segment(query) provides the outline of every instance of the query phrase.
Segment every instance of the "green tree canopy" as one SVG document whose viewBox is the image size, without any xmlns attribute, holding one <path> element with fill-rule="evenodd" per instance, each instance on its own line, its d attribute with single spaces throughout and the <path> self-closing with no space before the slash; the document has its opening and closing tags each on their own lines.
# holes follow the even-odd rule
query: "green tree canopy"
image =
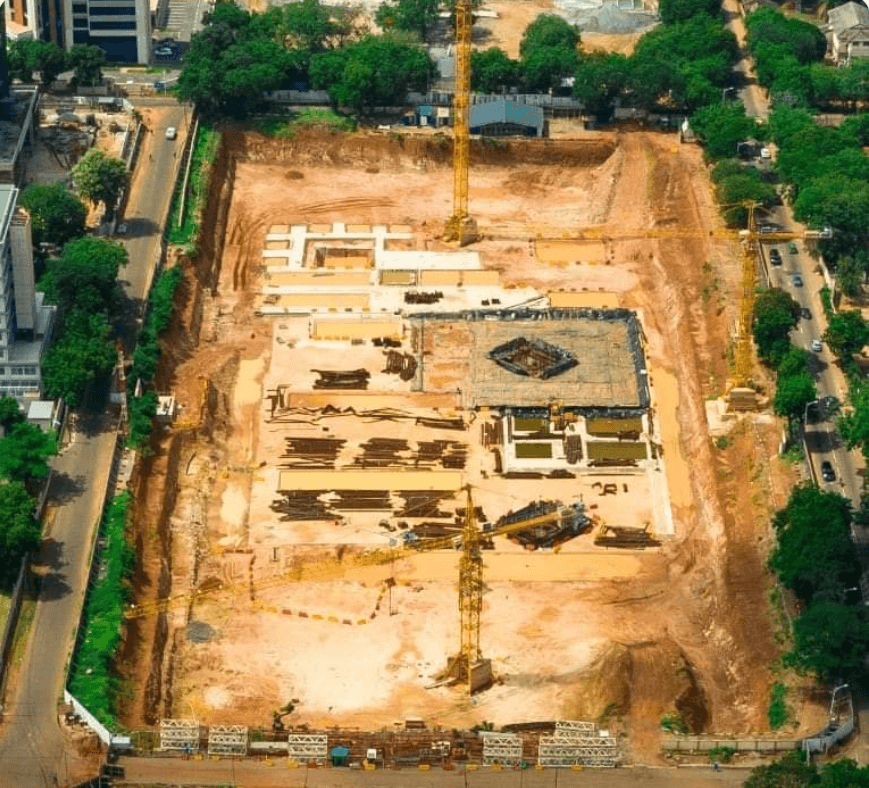
<svg viewBox="0 0 869 788">
<path fill-rule="evenodd" d="M 814 764 L 806 763 L 801 754 L 796 752 L 787 754 L 778 761 L 755 767 L 744 784 L 744 788 L 806 788 L 815 784 L 817 777 L 817 769 Z"/>
<path fill-rule="evenodd" d="M 772 184 L 765 182 L 759 170 L 754 167 L 746 166 L 735 160 L 729 159 L 717 165 L 711 176 L 716 184 L 717 200 L 722 209 L 725 220 L 729 226 L 747 228 L 749 211 L 745 204 L 752 202 L 768 206 L 773 204 L 777 196 L 775 188 Z"/>
<path fill-rule="evenodd" d="M 832 351 L 840 358 L 844 360 L 850 360 L 851 355 L 860 351 L 869 341 L 869 325 L 858 310 L 843 310 L 829 317 L 828 327 L 824 335 L 824 339 Z"/>
<path fill-rule="evenodd" d="M 39 547 L 40 533 L 40 523 L 34 518 L 35 504 L 22 482 L 12 482 L 0 485 L 0 584 L 7 589 L 11 587 L 18 573 L 22 557 L 29 552 L 35 551 Z"/>
<path fill-rule="evenodd" d="M 421 41 L 425 41 L 427 33 L 433 24 L 437 21 L 442 3 L 441 0 L 387 0 L 379 6 L 375 15 L 375 20 L 385 31 L 392 28 L 416 33 Z"/>
<path fill-rule="evenodd" d="M 778 288 L 766 288 L 759 291 L 755 300 L 754 309 L 753 336 L 758 349 L 759 356 L 765 361 L 776 367 L 790 348 L 789 333 L 798 323 L 801 306 L 785 291 Z"/>
<path fill-rule="evenodd" d="M 851 398 L 852 410 L 842 415 L 838 421 L 839 430 L 849 449 L 859 446 L 865 458 L 869 460 L 869 386 L 864 383 L 851 389 Z"/>
<path fill-rule="evenodd" d="M 48 87 L 67 66 L 66 54 L 56 43 L 43 41 L 20 39 L 9 42 L 7 54 L 10 76 L 26 82 L 31 82 L 34 70 L 40 72 L 42 87 Z"/>
<path fill-rule="evenodd" d="M 391 106 L 403 101 L 408 90 L 424 91 L 434 71 L 434 65 L 425 50 L 396 36 L 372 36 L 338 50 L 326 52 L 314 57 L 311 64 L 311 76 L 315 87 L 327 90 L 332 100 L 338 105 L 349 107 L 360 114 L 379 106 Z"/>
<path fill-rule="evenodd" d="M 661 21 L 666 25 L 683 22 L 698 16 L 720 17 L 721 12 L 721 4 L 716 0 L 661 0 L 658 10 Z"/>
<path fill-rule="evenodd" d="M 492 47 L 486 50 L 471 52 L 471 80 L 473 90 L 484 93 L 500 92 L 504 88 L 510 88 L 518 85 L 520 74 L 519 62 L 513 60 L 502 50 L 496 47 Z"/>
<path fill-rule="evenodd" d="M 72 407 L 80 402 L 88 383 L 99 375 L 110 370 L 115 362 L 115 350 L 111 340 L 112 330 L 105 313 L 89 313 L 76 309 L 66 319 L 63 333 L 51 346 L 43 357 L 42 366 L 43 383 L 46 394 L 53 398 L 61 398 Z"/>
<path fill-rule="evenodd" d="M 850 606 L 827 600 L 818 600 L 811 604 L 794 623 L 794 646 L 785 658 L 786 664 L 813 672 L 822 681 L 833 682 L 859 680 L 866 672 L 866 656 L 869 651 L 869 609 L 862 606 Z"/>
<path fill-rule="evenodd" d="M 73 83 L 77 86 L 96 86 L 102 83 L 102 69 L 107 63 L 105 53 L 99 46 L 76 44 L 71 47 L 67 55 L 67 65 L 74 70 Z"/>
<path fill-rule="evenodd" d="M 64 247 L 59 259 L 50 261 L 48 271 L 43 281 L 47 297 L 65 312 L 74 308 L 93 313 L 112 311 L 116 301 L 117 289 L 117 278 L 120 267 L 127 263 L 127 250 L 120 244 L 111 240 L 88 236 L 68 242 Z"/>
<path fill-rule="evenodd" d="M 129 174 L 123 161 L 108 155 L 93 147 L 80 160 L 72 171 L 72 178 L 78 192 L 86 199 L 94 203 L 104 203 L 107 217 L 112 217 L 122 189 L 129 183 Z"/>
<path fill-rule="evenodd" d="M 0 427 L 7 429 L 16 424 L 24 420 L 24 415 L 16 399 L 7 395 L 2 395 L 0 398 Z"/>
<path fill-rule="evenodd" d="M 578 62 L 577 48 L 580 41 L 578 28 L 560 17 L 552 14 L 540 14 L 525 30 L 520 45 L 520 58 L 525 81 L 530 90 L 546 90 L 559 87 L 563 78 L 574 75 Z"/>
<path fill-rule="evenodd" d="M 837 493 L 824 491 L 808 484 L 795 487 L 786 506 L 775 514 L 772 522 L 776 532 L 777 544 L 770 557 L 770 566 L 783 584 L 807 603 L 819 598 L 843 601 L 844 589 L 856 585 L 860 574 L 860 566 L 850 539 L 852 516 L 850 501 Z"/>
<path fill-rule="evenodd" d="M 47 459 L 56 453 L 54 438 L 26 420 L 12 425 L 6 435 L 0 441 L 0 476 L 10 481 L 28 482 L 47 477 L 49 469 Z"/>
<path fill-rule="evenodd" d="M 32 222 L 32 238 L 35 246 L 43 242 L 49 242 L 62 246 L 68 241 L 83 235 L 85 231 L 86 207 L 77 196 L 68 191 L 63 183 L 57 182 L 48 184 L 36 184 L 29 186 L 22 192 L 19 202 L 30 214 Z"/>
<path fill-rule="evenodd" d="M 690 125 L 706 147 L 706 155 L 712 159 L 732 158 L 736 155 L 738 142 L 758 136 L 759 130 L 756 121 L 746 115 L 744 105 L 740 102 L 724 102 L 701 107 L 691 116 Z"/>
<path fill-rule="evenodd" d="M 786 376 L 779 374 L 774 401 L 774 410 L 777 415 L 793 420 L 801 418 L 808 403 L 817 399 L 817 391 L 812 376 L 806 372 L 798 374 Z"/>
<path fill-rule="evenodd" d="M 630 74 L 629 60 L 621 54 L 593 52 L 580 57 L 575 74 L 573 95 L 582 101 L 586 112 L 607 121 L 613 113 L 614 99 L 622 93 L 629 84 Z"/>
</svg>

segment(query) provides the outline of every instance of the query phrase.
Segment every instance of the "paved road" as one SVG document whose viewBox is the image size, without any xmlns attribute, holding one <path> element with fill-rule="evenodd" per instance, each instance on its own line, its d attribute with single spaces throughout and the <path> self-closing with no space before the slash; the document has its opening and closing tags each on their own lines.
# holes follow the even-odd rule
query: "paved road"
<svg viewBox="0 0 869 788">
<path fill-rule="evenodd" d="M 118 764 L 124 767 L 126 784 L 131 786 L 171 784 L 177 786 L 244 786 L 248 788 L 303 788 L 424 788 L 572 788 L 623 788 L 636 785 L 648 788 L 714 788 L 742 786 L 748 775 L 748 770 L 724 768 L 714 773 L 710 768 L 653 769 L 641 767 L 627 769 L 551 770 L 537 771 L 532 769 L 521 771 L 506 770 L 498 772 L 433 769 L 427 772 L 382 770 L 367 772 L 345 769 L 286 769 L 286 761 L 276 760 L 271 768 L 260 762 L 242 761 L 180 761 L 176 759 L 141 758 L 121 758 Z"/>
<path fill-rule="evenodd" d="M 40 560 L 46 573 L 42 583 L 30 639 L 17 685 L 0 735 L 0 785 L 4 788 L 34 788 L 64 784 L 73 767 L 65 751 L 66 744 L 57 723 L 57 703 L 62 694 L 66 659 L 86 588 L 89 552 L 93 530 L 100 517 L 104 491 L 112 460 L 114 433 L 108 416 L 94 416 L 83 420 L 73 435 L 71 443 L 52 463 L 55 474 L 51 487 L 50 524 L 45 533 Z"/>
<path fill-rule="evenodd" d="M 159 256 L 162 229 L 172 196 L 173 188 L 179 168 L 191 109 L 177 104 L 159 107 L 143 104 L 141 108 L 149 131 L 144 137 L 123 221 L 127 228 L 126 234 L 118 237 L 128 249 L 129 263 L 118 274 L 125 293 L 132 302 L 126 313 L 132 315 L 140 315 L 143 301 L 152 276 L 154 266 Z M 124 326 L 123 337 L 126 347 L 130 350 L 135 326 L 131 323 Z M 174 141 L 165 139 L 166 129 L 171 126 L 177 129 L 178 135 Z"/>
</svg>

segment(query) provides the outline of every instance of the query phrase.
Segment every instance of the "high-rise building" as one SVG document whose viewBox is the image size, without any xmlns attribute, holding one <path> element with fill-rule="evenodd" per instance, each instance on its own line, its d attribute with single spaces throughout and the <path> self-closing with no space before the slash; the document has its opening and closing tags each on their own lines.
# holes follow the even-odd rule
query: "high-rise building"
<svg viewBox="0 0 869 788">
<path fill-rule="evenodd" d="M 20 402 L 39 398 L 41 394 L 41 358 L 51 336 L 56 307 L 44 304 L 43 294 L 35 290 L 35 282 L 30 215 L 24 210 L 15 206 L 19 189 L 11 185 L 0 183 L 0 393 L 16 397 Z"/>
<path fill-rule="evenodd" d="M 28 38 L 52 41 L 60 46 L 64 46 L 63 0 L 6 0 L 5 16 L 7 25 L 7 35 L 12 40 L 19 38 Z"/>
<path fill-rule="evenodd" d="M 149 63 L 151 47 L 151 13 L 149 0 L 63 0 L 65 33 L 64 38 L 67 48 L 76 44 L 89 44 L 98 46 L 104 50 L 109 62 L 132 63 Z"/>
</svg>

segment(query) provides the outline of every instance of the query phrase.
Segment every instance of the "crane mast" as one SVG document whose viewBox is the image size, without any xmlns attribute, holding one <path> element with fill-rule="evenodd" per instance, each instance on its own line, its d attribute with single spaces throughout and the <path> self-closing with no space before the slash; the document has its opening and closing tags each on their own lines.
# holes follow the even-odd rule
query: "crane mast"
<svg viewBox="0 0 869 788">
<path fill-rule="evenodd" d="M 470 130 L 469 125 L 471 40 L 472 20 L 471 0 L 458 0 L 455 9 L 455 84 L 453 104 L 454 153 L 453 160 L 454 189 L 453 194 L 453 214 L 446 223 L 445 240 L 455 242 L 463 246 L 476 240 L 477 232 L 476 223 L 470 216 L 468 210 L 469 147 Z"/>
</svg>

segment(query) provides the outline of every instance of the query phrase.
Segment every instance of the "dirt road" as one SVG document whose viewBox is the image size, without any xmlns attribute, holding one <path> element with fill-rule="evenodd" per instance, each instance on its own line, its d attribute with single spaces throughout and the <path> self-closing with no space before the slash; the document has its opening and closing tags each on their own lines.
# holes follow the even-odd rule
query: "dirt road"
<svg viewBox="0 0 869 788">
<path fill-rule="evenodd" d="M 608 770 L 582 770 L 466 771 L 459 769 L 452 771 L 433 770 L 425 772 L 380 770 L 372 772 L 344 769 L 287 769 L 284 761 L 275 761 L 272 767 L 260 762 L 206 761 L 199 762 L 164 759 L 121 758 L 120 763 L 126 771 L 125 782 L 118 783 L 118 788 L 137 788 L 151 785 L 210 786 L 231 784 L 251 788 L 276 788 L 286 786 L 320 788 L 547 788 L 578 786 L 593 788 L 623 788 L 642 785 L 648 788 L 716 788 L 741 786 L 748 775 L 748 769 L 724 768 L 715 773 L 708 767 L 673 769 L 655 769 L 644 767 Z"/>
</svg>

